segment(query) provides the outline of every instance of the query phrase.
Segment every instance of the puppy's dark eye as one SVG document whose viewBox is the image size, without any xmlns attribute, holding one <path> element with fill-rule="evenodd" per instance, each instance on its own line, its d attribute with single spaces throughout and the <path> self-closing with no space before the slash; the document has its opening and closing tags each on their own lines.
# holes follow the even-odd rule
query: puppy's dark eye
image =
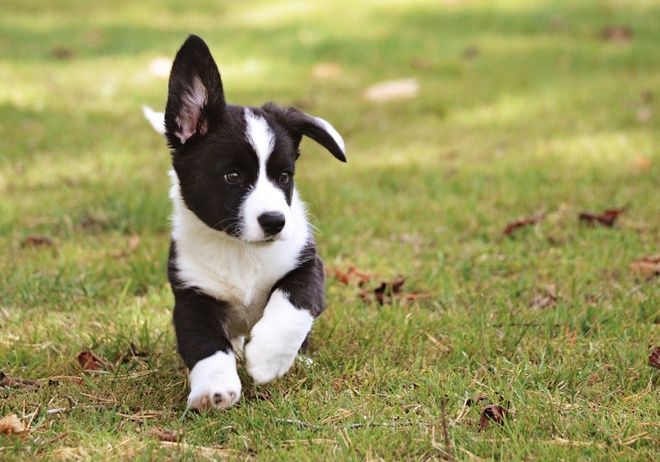
<svg viewBox="0 0 660 462">
<path fill-rule="evenodd" d="M 238 184 L 241 180 L 241 176 L 239 171 L 235 170 L 225 173 L 224 177 L 225 181 L 230 184 Z"/>
<path fill-rule="evenodd" d="M 287 171 L 284 171 L 280 173 L 279 180 L 280 183 L 287 183 L 289 182 L 291 178 L 291 174 Z"/>
</svg>

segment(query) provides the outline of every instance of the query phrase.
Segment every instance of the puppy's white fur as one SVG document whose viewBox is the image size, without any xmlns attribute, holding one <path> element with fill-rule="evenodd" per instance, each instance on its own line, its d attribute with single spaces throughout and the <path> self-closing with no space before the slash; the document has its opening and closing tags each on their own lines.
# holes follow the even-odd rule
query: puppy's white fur
<svg viewBox="0 0 660 462">
<path fill-rule="evenodd" d="M 256 153 L 259 160 L 259 171 L 256 183 L 247 196 L 242 206 L 240 216 L 244 217 L 241 229 L 243 238 L 248 241 L 262 241 L 268 238 L 258 221 L 259 215 L 269 212 L 279 212 L 285 216 L 285 226 L 275 238 L 285 240 L 291 237 L 295 224 L 290 223 L 291 219 L 291 212 L 281 189 L 277 188 L 268 177 L 266 171 L 266 165 L 275 143 L 274 135 L 264 119 L 253 114 L 251 110 L 246 108 L 245 115 L 247 125 L 246 136 Z"/>
<path fill-rule="evenodd" d="M 144 105 L 142 106 L 144 116 L 149 122 L 155 131 L 161 135 L 165 135 L 164 113 L 155 111 L 148 106 Z"/>
<path fill-rule="evenodd" d="M 240 399 L 241 391 L 241 383 L 237 373 L 235 354 L 231 352 L 217 352 L 213 355 L 197 362 L 189 374 L 191 390 L 187 403 L 189 408 L 198 409 L 207 409 L 213 407 L 228 409 Z"/>
<path fill-rule="evenodd" d="M 341 135 L 337 131 L 330 123 L 323 119 L 318 117 L 314 117 L 315 121 L 328 132 L 343 152 L 345 152 L 345 143 Z"/>
<path fill-rule="evenodd" d="M 300 253 L 307 243 L 311 232 L 306 219 L 306 212 L 297 192 L 294 190 L 290 213 L 291 236 L 285 240 L 277 240 L 266 245 L 246 242 L 210 228 L 184 205 L 176 173 L 172 170 L 170 174 L 172 182 L 170 197 L 174 205 L 172 237 L 177 246 L 176 265 L 178 269 L 178 277 L 185 287 L 197 287 L 208 294 L 230 303 L 233 308 L 229 313 L 227 329 L 230 336 L 247 336 L 261 316 L 270 296 L 269 289 L 280 279 L 297 266 Z"/>
<path fill-rule="evenodd" d="M 289 300 L 287 294 L 277 288 L 273 293 L 264 311 L 263 316 L 254 326 L 252 330 L 252 338 L 245 348 L 246 368 L 257 384 L 267 383 L 285 374 L 291 367 L 297 355 L 300 346 L 311 329 L 314 319 L 308 311 L 299 309 L 293 306 Z"/>
<path fill-rule="evenodd" d="M 312 327 L 313 318 L 307 311 L 295 308 L 278 289 L 271 295 L 268 290 L 282 277 L 296 267 L 298 257 L 308 241 L 310 231 L 303 204 L 295 190 L 287 225 L 291 231 L 287 240 L 278 240 L 267 245 L 251 244 L 210 228 L 184 205 L 176 173 L 172 170 L 170 174 L 172 182 L 170 194 L 174 207 L 172 236 L 177 245 L 176 263 L 179 280 L 188 287 L 196 286 L 207 293 L 229 302 L 232 307 L 227 314 L 227 330 L 237 355 L 242 356 L 244 350 L 248 371 L 257 384 L 265 383 L 281 376 L 289 370 L 305 337 Z M 197 363 L 190 372 L 191 391 L 187 406 L 197 409 L 209 406 L 229 408 L 240 399 L 240 382 L 236 370 L 236 360 L 233 353 L 218 353 Z M 244 347 L 244 339 L 251 336 L 249 343 Z M 217 402 L 216 394 L 223 398 Z"/>
</svg>

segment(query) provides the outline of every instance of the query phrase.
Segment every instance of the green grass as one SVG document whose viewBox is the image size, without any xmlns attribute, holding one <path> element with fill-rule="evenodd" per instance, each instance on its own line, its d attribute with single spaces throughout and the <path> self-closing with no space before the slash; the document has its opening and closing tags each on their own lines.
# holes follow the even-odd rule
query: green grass
<svg viewBox="0 0 660 462">
<path fill-rule="evenodd" d="M 217 458 L 271 460 L 650 460 L 660 458 L 660 372 L 647 365 L 651 345 L 660 345 L 660 286 L 658 278 L 639 275 L 628 268 L 635 259 L 660 253 L 660 52 L 659 3 L 651 1 L 449 1 L 217 2 L 87 2 L 4 1 L 0 23 L 0 370 L 8 376 L 39 380 L 40 388 L 0 388 L 0 417 L 14 413 L 30 428 L 25 438 L 0 434 L 0 460 L 196 460 Z M 313 366 L 296 365 L 282 380 L 257 388 L 241 368 L 245 396 L 229 412 L 184 413 L 188 385 L 170 322 L 172 299 L 165 275 L 168 240 L 168 151 L 141 116 L 141 104 L 164 107 L 167 82 L 148 71 L 157 57 L 172 57 L 190 31 L 206 38 L 221 69 L 229 102 L 258 105 L 268 100 L 297 106 L 331 121 L 347 141 L 349 164 L 342 165 L 309 141 L 298 164 L 298 185 L 317 226 L 319 250 L 328 267 L 346 271 L 352 264 L 376 277 L 367 288 L 400 276 L 407 278 L 403 291 L 430 294 L 409 306 L 398 298 L 384 305 L 362 303 L 357 286 L 328 278 L 328 309 L 315 325 L 312 346 Z M 384 79 L 417 78 L 420 97 L 376 104 L 362 97 L 365 88 Z M 83 373 L 75 357 L 88 348 L 112 363 L 133 344 L 143 354 L 106 373 Z M 612 228 L 592 228 L 579 224 L 578 213 L 630 205 Z M 503 424 L 478 428 L 484 405 L 501 402 L 513 411 Z M 543 222 L 502 237 L 506 223 L 544 210 Z M 149 434 L 154 428 L 184 431 L 183 444 L 166 444 Z M 631 28 L 631 40 L 604 40 L 600 31 L 613 24 Z M 312 75 L 316 63 L 338 63 L 341 73 L 326 80 Z M 542 308 L 531 302 L 552 283 L 558 300 Z M 24 244 L 33 236 L 47 237 L 53 245 Z M 466 397 L 476 402 L 464 410 Z M 447 452 L 443 425 L 451 444 Z"/>
</svg>

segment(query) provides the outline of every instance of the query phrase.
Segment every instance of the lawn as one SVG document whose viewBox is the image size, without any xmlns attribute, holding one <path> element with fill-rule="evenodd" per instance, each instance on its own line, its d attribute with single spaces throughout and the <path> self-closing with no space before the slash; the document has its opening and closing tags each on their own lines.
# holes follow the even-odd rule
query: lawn
<svg viewBox="0 0 660 462">
<path fill-rule="evenodd" d="M 647 460 L 660 459 L 660 369 L 651 354 L 660 338 L 660 206 L 660 3 L 652 0 L 489 0 L 285 1 L 120 1 L 108 2 L 8 0 L 0 18 L 0 418 L 16 416 L 16 434 L 0 422 L 0 460 Z M 272 100 L 330 120 L 346 140 L 349 163 L 341 164 L 312 142 L 305 141 L 295 178 L 317 229 L 317 241 L 327 269 L 328 309 L 315 324 L 310 351 L 313 365 L 299 364 L 275 383 L 256 387 L 241 367 L 244 394 L 239 405 L 226 412 L 186 413 L 187 372 L 176 352 L 166 268 L 169 241 L 168 148 L 142 117 L 141 104 L 163 109 L 167 90 L 167 65 L 189 32 L 204 37 L 218 62 L 229 102 L 254 106 Z M 390 81 L 400 82 L 390 94 L 377 93 L 373 86 Z"/>
</svg>

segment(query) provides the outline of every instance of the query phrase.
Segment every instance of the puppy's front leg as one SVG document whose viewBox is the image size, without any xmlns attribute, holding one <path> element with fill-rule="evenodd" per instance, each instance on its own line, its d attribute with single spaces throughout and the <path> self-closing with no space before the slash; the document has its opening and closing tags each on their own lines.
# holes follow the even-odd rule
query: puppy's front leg
<svg viewBox="0 0 660 462">
<path fill-rule="evenodd" d="M 228 307 L 226 302 L 216 300 L 197 291 L 193 288 L 183 289 L 172 286 L 175 298 L 174 321 L 179 351 L 190 371 L 189 375 L 191 391 L 188 400 L 188 407 L 192 409 L 224 408 L 228 409 L 240 399 L 241 383 L 236 370 L 236 358 L 224 326 L 224 314 Z"/>
<path fill-rule="evenodd" d="M 267 383 L 285 374 L 293 364 L 295 358 L 312 327 L 313 321 L 324 309 L 324 275 L 322 261 L 315 254 L 312 258 L 287 275 L 278 283 L 265 308 L 263 316 L 254 326 L 251 332 L 251 339 L 245 348 L 246 368 L 257 384 Z"/>
</svg>

